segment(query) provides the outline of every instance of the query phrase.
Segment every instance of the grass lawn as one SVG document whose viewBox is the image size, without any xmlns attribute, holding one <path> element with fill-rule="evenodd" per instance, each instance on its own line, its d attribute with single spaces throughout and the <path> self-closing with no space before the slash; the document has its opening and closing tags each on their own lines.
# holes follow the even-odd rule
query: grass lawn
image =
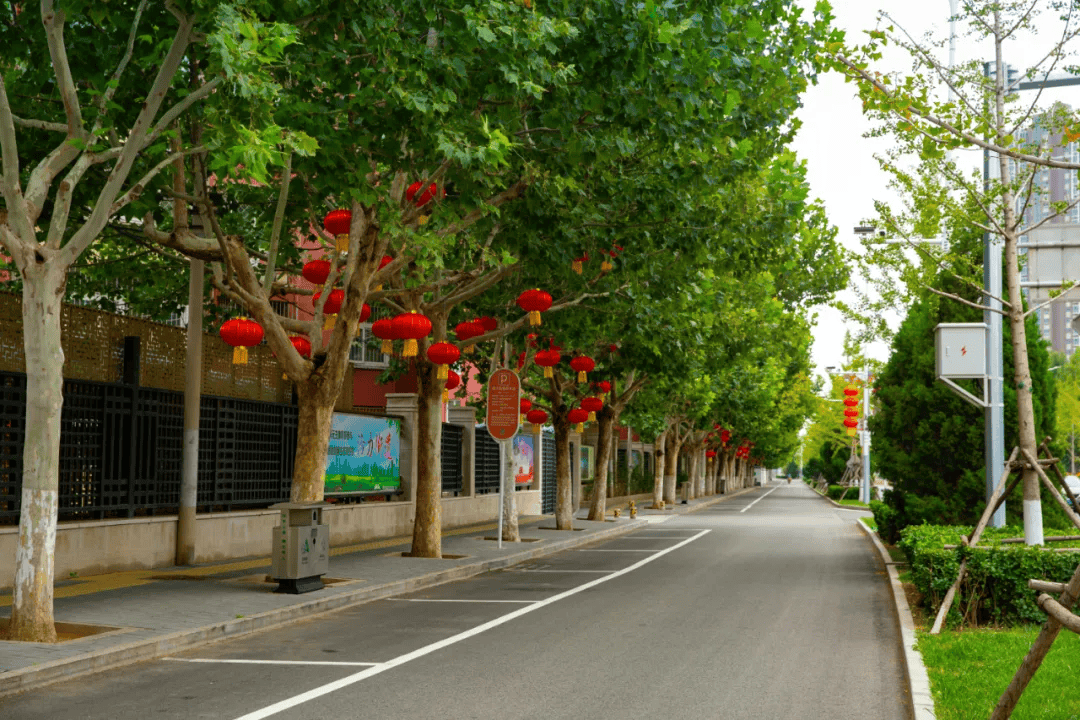
<svg viewBox="0 0 1080 720">
<path fill-rule="evenodd" d="M 919 631 L 918 645 L 929 674 L 938 720 L 986 720 L 1039 632 L 1038 626 L 1024 629 L 945 631 L 937 637 Z M 1080 720 L 1080 695 L 1077 691 L 1077 675 L 1080 670 L 1080 637 L 1067 630 L 1062 630 L 1042 665 L 1024 692 L 1012 716 L 1012 720 Z"/>
<path fill-rule="evenodd" d="M 871 515 L 871 517 L 862 517 L 858 518 L 861 522 L 865 524 L 870 530 L 877 531 L 877 527 L 874 519 Z"/>
<path fill-rule="evenodd" d="M 853 506 L 858 507 L 869 508 L 869 505 L 858 500 L 850 499 L 844 499 L 838 503 L 845 506 Z"/>
</svg>

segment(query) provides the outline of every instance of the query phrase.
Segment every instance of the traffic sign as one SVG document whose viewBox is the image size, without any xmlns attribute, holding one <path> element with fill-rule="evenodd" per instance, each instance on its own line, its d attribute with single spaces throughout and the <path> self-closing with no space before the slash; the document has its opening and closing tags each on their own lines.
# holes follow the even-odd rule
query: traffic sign
<svg viewBox="0 0 1080 720">
<path fill-rule="evenodd" d="M 507 369 L 501 369 L 494 372 L 488 383 L 488 394 L 486 423 L 489 434 L 496 440 L 504 441 L 512 438 L 517 434 L 519 423 L 520 401 L 520 381 L 516 373 Z"/>
</svg>

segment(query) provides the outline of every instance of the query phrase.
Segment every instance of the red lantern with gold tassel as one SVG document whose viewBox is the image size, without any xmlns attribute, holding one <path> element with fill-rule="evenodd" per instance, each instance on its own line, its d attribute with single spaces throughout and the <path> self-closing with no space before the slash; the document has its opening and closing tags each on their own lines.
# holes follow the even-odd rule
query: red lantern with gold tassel
<svg viewBox="0 0 1080 720">
<path fill-rule="evenodd" d="M 715 450 L 707 450 L 705 454 L 707 459 L 711 460 L 715 458 L 717 454 Z"/>
<path fill-rule="evenodd" d="M 553 301 L 551 295 L 539 289 L 533 289 L 522 292 L 517 299 L 517 303 L 522 310 L 528 313 L 530 325 L 536 326 L 541 324 L 541 313 L 547 311 L 551 306 Z"/>
<path fill-rule="evenodd" d="M 559 363 L 561 359 L 561 352 L 552 349 L 542 350 L 536 352 L 534 358 L 534 362 L 539 366 L 544 368 L 543 374 L 545 378 L 554 378 L 553 367 Z"/>
<path fill-rule="evenodd" d="M 220 328 L 219 334 L 223 341 L 234 348 L 233 359 L 233 364 L 247 364 L 248 358 L 247 348 L 256 346 L 262 342 L 264 335 L 263 329 L 259 323 L 244 316 L 226 321 Z"/>
<path fill-rule="evenodd" d="M 587 381 L 587 373 L 591 371 L 595 368 L 595 363 L 593 359 L 587 356 L 575 356 L 570 361 L 571 368 L 577 371 L 577 382 L 582 383 Z"/>
<path fill-rule="evenodd" d="M 422 207 L 426 205 L 438 195 L 440 198 L 445 197 L 445 190 L 440 191 L 438 187 L 435 183 L 430 184 L 427 188 L 422 190 L 423 185 L 421 181 L 416 181 L 409 186 L 406 191 L 406 200 L 413 203 L 418 207 Z"/>
<path fill-rule="evenodd" d="M 461 384 L 461 376 L 456 372 L 452 370 L 448 370 L 448 377 L 445 383 L 445 390 L 444 388 L 442 399 L 444 403 L 449 402 L 449 395 L 450 391 L 455 389 Z"/>
<path fill-rule="evenodd" d="M 381 352 L 388 355 L 393 354 L 393 340 L 398 339 L 394 323 L 392 318 L 381 318 L 372 323 L 371 331 L 373 335 L 381 340 Z"/>
<path fill-rule="evenodd" d="M 351 211 L 344 209 L 336 209 L 329 212 L 324 219 L 324 227 L 326 231 L 335 236 L 336 248 L 340 252 L 347 252 L 349 247 L 349 234 L 351 222 Z"/>
<path fill-rule="evenodd" d="M 475 321 L 467 321 L 459 323 L 455 326 L 455 333 L 460 342 L 467 342 L 473 338 L 478 337 L 484 333 L 484 328 L 480 323 Z M 465 348 L 466 355 L 472 353 L 475 348 L 475 344 L 467 344 Z"/>
<path fill-rule="evenodd" d="M 306 358 L 310 356 L 311 352 L 311 344 L 309 338 L 302 336 L 291 336 L 289 340 L 300 356 Z"/>
<path fill-rule="evenodd" d="M 581 275 L 583 272 L 583 266 L 585 262 L 588 262 L 589 258 L 588 253 L 584 253 L 581 257 L 575 258 L 572 262 L 572 270 L 577 274 Z"/>
<path fill-rule="evenodd" d="M 547 421 L 548 417 L 547 412 L 541 409 L 533 409 L 526 413 L 526 419 L 535 426 L 541 426 Z"/>
<path fill-rule="evenodd" d="M 460 358 L 461 354 L 460 350 L 453 344 L 445 342 L 439 342 L 431 345 L 427 350 L 427 356 L 430 361 L 438 366 L 437 375 L 437 379 L 444 379 L 448 378 L 449 365 L 455 362 Z"/>
<path fill-rule="evenodd" d="M 333 328 L 336 314 L 340 311 L 345 295 L 343 290 L 339 289 L 333 289 L 327 297 L 323 307 L 323 312 L 325 317 L 324 328 L 329 329 Z M 313 305 L 317 305 L 321 296 L 321 292 L 318 292 L 313 295 Z"/>
<path fill-rule="evenodd" d="M 611 383 L 608 381 L 600 381 L 594 384 L 601 396 L 605 395 L 611 391 Z"/>
<path fill-rule="evenodd" d="M 588 419 L 588 412 L 581 408 L 572 408 L 567 413 L 567 420 L 570 424 L 574 424 L 576 432 L 582 433 L 584 429 L 584 424 Z"/>
<path fill-rule="evenodd" d="M 526 414 L 532 409 L 532 402 L 526 398 L 521 398 L 519 405 L 519 414 L 520 412 L 519 424 L 524 423 L 526 418 Z"/>
<path fill-rule="evenodd" d="M 402 358 L 415 357 L 418 353 L 418 340 L 428 335 L 432 329 L 432 323 L 425 315 L 415 312 L 406 312 L 393 317 L 394 330 L 397 338 L 405 340 Z"/>
<path fill-rule="evenodd" d="M 852 397 L 857 397 L 859 393 L 859 390 L 856 386 L 849 385 L 844 388 L 843 392 L 845 396 Z"/>
<path fill-rule="evenodd" d="M 603 403 L 601 399 L 597 397 L 584 397 L 580 403 L 580 407 L 584 410 L 588 412 L 588 421 L 592 422 L 596 421 L 596 413 L 602 410 L 603 406 Z"/>
</svg>

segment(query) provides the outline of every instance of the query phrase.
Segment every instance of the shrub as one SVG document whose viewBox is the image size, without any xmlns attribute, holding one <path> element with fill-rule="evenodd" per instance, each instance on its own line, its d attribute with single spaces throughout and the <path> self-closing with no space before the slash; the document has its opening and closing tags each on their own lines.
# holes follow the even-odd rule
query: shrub
<svg viewBox="0 0 1080 720">
<path fill-rule="evenodd" d="M 988 528 L 979 543 L 989 547 L 944 549 L 944 545 L 959 545 L 962 537 L 974 530 L 969 526 L 911 525 L 901 530 L 899 546 L 908 558 L 912 582 L 923 596 L 924 610 L 933 615 L 956 578 L 961 558 L 967 557 L 967 570 L 948 618 L 949 625 L 1022 625 L 1045 622 L 1046 616 L 1035 603 L 1038 593 L 1027 587 L 1028 579 L 1036 579 L 1063 582 L 1069 579 L 1080 561 L 1080 552 L 1060 553 L 1021 544 L 999 544 L 996 540 L 1023 535 L 1022 527 Z M 1046 535 L 1067 534 L 1071 531 L 1046 530 Z"/>
<path fill-rule="evenodd" d="M 851 486 L 830 485 L 828 489 L 828 497 L 833 500 L 838 501 L 843 497 L 845 499 L 858 499 L 859 495 L 859 488 Z"/>
</svg>

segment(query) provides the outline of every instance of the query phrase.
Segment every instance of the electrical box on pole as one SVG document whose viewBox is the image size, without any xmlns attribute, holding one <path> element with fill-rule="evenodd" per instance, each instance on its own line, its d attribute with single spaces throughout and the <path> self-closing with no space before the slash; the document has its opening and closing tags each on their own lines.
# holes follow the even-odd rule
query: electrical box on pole
<svg viewBox="0 0 1080 720">
<path fill-rule="evenodd" d="M 935 326 L 935 346 L 936 374 L 938 378 L 964 399 L 973 404 L 983 408 L 987 407 L 986 382 L 988 375 L 987 352 L 987 326 L 982 323 L 944 323 Z M 952 381 L 956 379 L 971 379 L 982 380 L 983 392 L 984 397 L 980 399 Z"/>
</svg>

